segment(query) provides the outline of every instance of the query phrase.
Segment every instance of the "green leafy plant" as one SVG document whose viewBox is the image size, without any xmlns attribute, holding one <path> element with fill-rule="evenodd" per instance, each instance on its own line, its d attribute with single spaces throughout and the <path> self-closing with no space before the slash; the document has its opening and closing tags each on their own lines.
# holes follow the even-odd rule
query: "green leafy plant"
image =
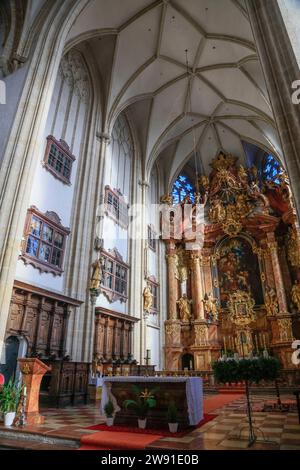
<svg viewBox="0 0 300 470">
<path fill-rule="evenodd" d="M 0 410 L 5 414 L 11 412 L 16 412 L 20 401 L 23 387 L 18 385 L 14 384 L 11 379 L 7 384 L 4 384 L 0 390 Z"/>
<path fill-rule="evenodd" d="M 104 409 L 104 411 L 107 418 L 112 418 L 113 416 L 114 410 L 114 406 L 112 402 L 110 401 L 109 401 L 105 404 Z"/>
<path fill-rule="evenodd" d="M 172 401 L 168 406 L 167 415 L 167 419 L 168 423 L 177 423 L 178 421 L 178 410 L 176 404 Z"/>
<path fill-rule="evenodd" d="M 213 365 L 214 376 L 218 382 L 225 383 L 246 381 L 258 383 L 262 380 L 273 381 L 278 378 L 281 366 L 280 361 L 274 357 L 265 358 L 261 357 L 257 359 L 241 359 L 237 360 L 231 359 L 223 361 L 216 361 Z"/>
<path fill-rule="evenodd" d="M 136 397 L 136 400 L 128 399 L 123 402 L 124 409 L 132 408 L 136 414 L 139 419 L 145 419 L 148 413 L 149 409 L 155 408 L 156 404 L 155 394 L 159 390 L 156 388 L 149 391 L 146 387 L 144 390 L 137 385 L 133 385 L 132 390 Z"/>
</svg>

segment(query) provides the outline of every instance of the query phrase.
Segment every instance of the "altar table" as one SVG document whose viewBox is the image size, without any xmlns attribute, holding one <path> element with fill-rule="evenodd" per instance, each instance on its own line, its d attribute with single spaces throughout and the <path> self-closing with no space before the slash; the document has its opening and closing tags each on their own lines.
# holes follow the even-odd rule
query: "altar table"
<svg viewBox="0 0 300 470">
<path fill-rule="evenodd" d="M 146 389 L 150 390 L 154 388 L 159 388 L 155 396 L 157 403 L 156 407 L 149 410 L 147 418 L 147 424 L 156 426 L 167 427 L 167 410 L 170 402 L 174 401 L 178 410 L 178 421 L 182 428 L 198 424 L 203 418 L 203 382 L 201 378 L 197 377 L 153 377 L 131 376 L 115 376 L 113 377 L 103 377 L 103 384 L 101 406 L 101 413 L 104 414 L 104 406 L 109 399 L 114 402 L 115 406 L 118 410 L 115 416 L 115 424 L 127 424 L 136 423 L 136 417 L 133 411 L 124 409 L 123 402 L 127 399 L 137 399 L 131 388 L 134 383 L 138 384 L 142 390 Z"/>
</svg>

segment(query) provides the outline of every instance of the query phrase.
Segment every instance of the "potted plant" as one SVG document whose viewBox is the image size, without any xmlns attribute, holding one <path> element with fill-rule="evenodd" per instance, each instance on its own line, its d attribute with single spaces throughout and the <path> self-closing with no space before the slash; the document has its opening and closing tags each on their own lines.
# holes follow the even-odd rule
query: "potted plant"
<svg viewBox="0 0 300 470">
<path fill-rule="evenodd" d="M 3 413 L 4 417 L 4 426 L 10 426 L 13 424 L 18 406 L 21 397 L 22 391 L 22 386 L 15 385 L 11 379 L 8 383 L 3 385 L 0 392 L 0 408 Z"/>
<path fill-rule="evenodd" d="M 136 400 L 128 399 L 123 402 L 125 409 L 132 408 L 136 413 L 138 420 L 138 427 L 141 429 L 145 429 L 147 416 L 149 409 L 156 407 L 156 400 L 154 395 L 158 389 L 148 390 L 146 387 L 143 391 L 138 385 L 133 385 L 132 390 L 136 396 Z"/>
<path fill-rule="evenodd" d="M 104 409 L 104 410 L 106 417 L 106 422 L 107 426 L 112 426 L 114 421 L 114 406 L 112 402 L 110 401 L 109 401 L 105 404 Z"/>
<path fill-rule="evenodd" d="M 178 412 L 176 404 L 173 402 L 171 402 L 168 407 L 167 414 L 167 418 L 168 422 L 169 430 L 171 433 L 176 433 L 178 429 Z"/>
</svg>

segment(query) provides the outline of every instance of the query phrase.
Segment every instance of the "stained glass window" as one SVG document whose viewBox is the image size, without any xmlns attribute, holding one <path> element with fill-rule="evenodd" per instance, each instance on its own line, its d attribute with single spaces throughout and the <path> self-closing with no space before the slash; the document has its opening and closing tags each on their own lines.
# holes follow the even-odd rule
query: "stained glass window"
<svg viewBox="0 0 300 470">
<path fill-rule="evenodd" d="M 189 195 L 192 202 L 194 202 L 194 197 L 195 189 L 193 185 L 188 177 L 184 175 L 179 175 L 175 182 L 173 186 L 172 192 L 173 200 L 173 204 L 178 204 L 183 201 L 186 196 Z"/>
<path fill-rule="evenodd" d="M 281 166 L 277 160 L 270 154 L 266 156 L 263 166 L 263 178 L 266 180 L 270 180 L 276 183 L 280 183 L 279 182 L 278 174 L 279 176 L 283 171 L 282 167 Z"/>
</svg>

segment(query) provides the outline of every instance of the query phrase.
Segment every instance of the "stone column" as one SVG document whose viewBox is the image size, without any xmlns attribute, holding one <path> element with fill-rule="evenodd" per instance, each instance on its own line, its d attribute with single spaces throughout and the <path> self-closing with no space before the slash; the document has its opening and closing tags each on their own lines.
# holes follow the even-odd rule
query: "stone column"
<svg viewBox="0 0 300 470">
<path fill-rule="evenodd" d="M 267 234 L 268 240 L 267 245 L 270 253 L 273 270 L 275 282 L 275 286 L 277 295 L 279 310 L 279 314 L 284 314 L 288 313 L 288 310 L 286 297 L 284 284 L 280 264 L 278 254 L 278 247 L 277 243 L 274 239 L 274 234 Z"/>
<path fill-rule="evenodd" d="M 168 284 L 168 319 L 173 320 L 177 320 L 177 309 L 178 291 L 177 280 L 175 276 L 176 270 L 176 257 L 174 253 L 170 253 L 166 255 L 167 262 Z"/>
<path fill-rule="evenodd" d="M 299 67 L 277 2 L 273 0 L 246 0 L 247 7 L 254 37 L 256 46 L 263 70 L 271 103 L 281 142 L 286 166 L 290 180 L 296 207 L 299 217 L 300 211 L 300 189 L 299 185 L 300 177 L 300 162 L 299 158 L 300 152 L 300 105 L 294 104 L 291 97 L 293 91 L 292 84 L 294 81 L 299 79 Z"/>
<path fill-rule="evenodd" d="M 193 308 L 195 321 L 196 320 L 205 318 L 204 313 L 204 306 L 202 301 L 203 299 L 203 292 L 201 275 L 200 262 L 200 258 L 198 254 L 192 254 L 191 257 L 192 281 L 192 290 Z"/>
</svg>

